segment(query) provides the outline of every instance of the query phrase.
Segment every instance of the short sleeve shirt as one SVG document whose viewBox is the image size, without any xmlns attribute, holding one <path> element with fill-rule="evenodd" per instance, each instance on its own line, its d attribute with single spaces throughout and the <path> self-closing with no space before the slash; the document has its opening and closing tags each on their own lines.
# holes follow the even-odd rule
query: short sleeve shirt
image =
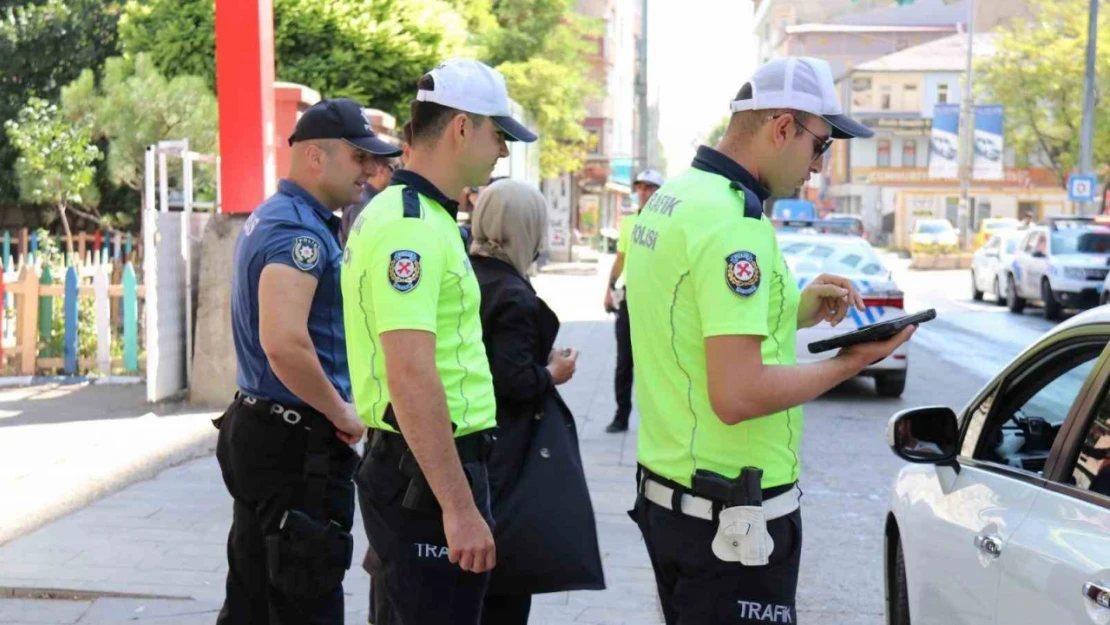
<svg viewBox="0 0 1110 625">
<path fill-rule="evenodd" d="M 348 402 L 352 398 L 344 331 L 342 295 L 340 289 L 340 269 L 342 254 L 338 238 L 339 219 L 307 191 L 289 180 L 280 180 L 277 192 L 253 211 L 244 224 L 235 245 L 231 300 L 232 327 L 237 359 L 237 386 L 246 395 L 291 405 L 304 404 L 276 377 L 261 346 L 258 325 L 259 315 L 258 286 L 262 270 L 271 263 L 284 265 L 313 276 L 317 281 L 308 319 L 308 331 L 325 374 L 340 395 Z"/>
<path fill-rule="evenodd" d="M 633 351 L 636 358 L 636 391 L 641 420 L 638 448 L 639 462 L 654 473 L 689 487 L 694 469 L 706 469 L 733 479 L 745 465 L 762 468 L 764 489 L 796 482 L 799 471 L 798 453 L 802 429 L 802 408 L 798 407 L 732 425 L 724 424 L 713 411 L 708 392 L 705 340 L 712 336 L 743 335 L 760 337 L 764 365 L 794 365 L 799 290 L 780 251 L 772 224 L 762 213 L 760 200 L 749 186 L 759 185 L 738 164 L 717 151 L 702 147 L 692 169 L 666 183 L 651 199 L 637 217 L 626 262 Z"/>
<path fill-rule="evenodd" d="M 432 184 L 414 172 L 403 170 L 394 173 L 393 184 L 371 201 L 357 219 L 346 243 L 342 281 L 355 401 L 360 417 L 371 428 L 396 431 L 384 418 L 390 400 L 381 335 L 398 329 L 431 332 L 436 336 L 436 365 L 445 393 L 456 438 L 495 427 L 496 410 L 492 379 L 483 341 L 479 310 L 480 292 L 453 213 L 458 208 Z"/>
</svg>

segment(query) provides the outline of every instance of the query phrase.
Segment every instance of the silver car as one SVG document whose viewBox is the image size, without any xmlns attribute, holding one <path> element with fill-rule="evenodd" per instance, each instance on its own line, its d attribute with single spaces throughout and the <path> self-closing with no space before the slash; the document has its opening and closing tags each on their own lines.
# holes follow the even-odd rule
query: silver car
<svg viewBox="0 0 1110 625">
<path fill-rule="evenodd" d="M 974 254 L 971 268 L 972 298 L 977 301 L 982 300 L 985 292 L 991 294 L 998 306 L 1006 305 L 1007 290 L 1010 280 L 1010 270 L 1012 262 L 1027 231 L 1014 229 L 1003 231 L 993 236 Z"/>
</svg>

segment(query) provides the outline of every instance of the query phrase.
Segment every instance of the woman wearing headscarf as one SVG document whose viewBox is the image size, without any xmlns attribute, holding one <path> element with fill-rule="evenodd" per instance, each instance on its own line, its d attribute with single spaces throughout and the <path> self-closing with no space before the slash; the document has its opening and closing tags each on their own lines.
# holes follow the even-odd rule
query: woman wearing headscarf
<svg viewBox="0 0 1110 625">
<path fill-rule="evenodd" d="M 497 401 L 498 434 L 488 466 L 498 555 L 483 613 L 483 625 L 513 625 L 527 623 L 533 593 L 603 588 L 593 515 L 582 469 L 573 417 L 554 388 L 574 376 L 577 351 L 553 348 L 560 324 L 558 318 L 535 292 L 526 275 L 546 241 L 546 201 L 537 188 L 505 178 L 490 185 L 479 194 L 472 218 L 471 262 L 481 290 L 481 315 L 484 339 Z"/>
</svg>

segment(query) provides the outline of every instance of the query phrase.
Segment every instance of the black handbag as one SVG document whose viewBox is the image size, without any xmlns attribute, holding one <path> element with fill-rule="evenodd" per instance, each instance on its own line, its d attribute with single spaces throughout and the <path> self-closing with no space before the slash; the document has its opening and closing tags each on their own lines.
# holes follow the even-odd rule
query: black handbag
<svg viewBox="0 0 1110 625">
<path fill-rule="evenodd" d="M 493 502 L 497 561 L 489 586 L 490 595 L 547 593 L 573 590 L 600 590 L 606 588 L 598 543 L 596 523 L 581 459 L 575 422 L 571 413 L 557 392 L 553 390 L 544 397 L 541 411 L 535 417 L 531 440 L 518 478 L 506 495 Z"/>
</svg>

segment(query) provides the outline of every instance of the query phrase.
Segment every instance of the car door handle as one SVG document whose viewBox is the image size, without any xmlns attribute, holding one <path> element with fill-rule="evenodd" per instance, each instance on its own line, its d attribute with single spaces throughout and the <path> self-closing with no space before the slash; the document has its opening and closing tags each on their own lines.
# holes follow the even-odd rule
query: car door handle
<svg viewBox="0 0 1110 625">
<path fill-rule="evenodd" d="M 1091 582 L 1089 582 L 1083 585 L 1083 596 L 1103 609 L 1110 610 L 1110 588 Z"/>
<path fill-rule="evenodd" d="M 975 537 L 974 541 L 976 548 L 990 557 L 995 558 L 1000 557 L 1002 550 L 1002 541 L 999 537 L 991 535 L 980 535 Z"/>
</svg>

